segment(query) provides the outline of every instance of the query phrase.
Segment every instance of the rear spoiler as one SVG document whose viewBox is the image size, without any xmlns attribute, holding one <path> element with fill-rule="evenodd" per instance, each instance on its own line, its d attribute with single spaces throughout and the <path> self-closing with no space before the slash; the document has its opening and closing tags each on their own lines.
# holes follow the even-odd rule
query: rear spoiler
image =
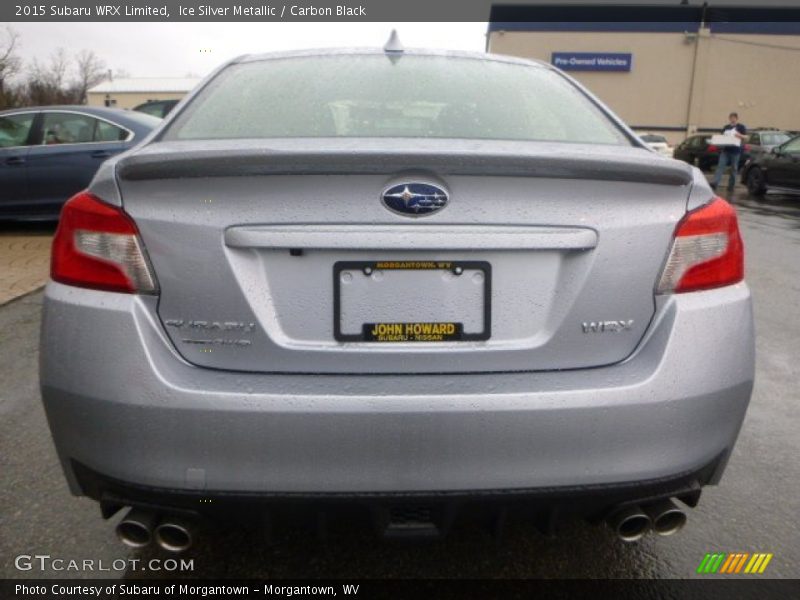
<svg viewBox="0 0 800 600">
<path fill-rule="evenodd" d="M 690 185 L 693 180 L 691 167 L 683 163 L 659 157 L 646 150 L 631 148 L 602 147 L 599 151 L 571 144 L 568 153 L 560 143 L 556 152 L 550 144 L 529 144 L 522 153 L 513 143 L 506 144 L 509 150 L 501 149 L 503 144 L 496 142 L 490 145 L 465 143 L 463 149 L 452 148 L 462 141 L 449 139 L 450 146 L 417 147 L 408 140 L 398 144 L 386 143 L 379 147 L 372 142 L 366 149 L 350 143 L 326 144 L 330 140 L 305 140 L 305 148 L 272 148 L 245 146 L 207 149 L 220 144 L 214 141 L 203 143 L 204 148 L 197 148 L 198 143 L 155 143 L 120 159 L 117 165 L 117 174 L 121 179 L 130 181 L 191 178 L 275 175 L 394 174 L 403 171 L 432 171 L 442 175 L 472 175 L 538 177 L 648 183 L 677 186 Z"/>
</svg>

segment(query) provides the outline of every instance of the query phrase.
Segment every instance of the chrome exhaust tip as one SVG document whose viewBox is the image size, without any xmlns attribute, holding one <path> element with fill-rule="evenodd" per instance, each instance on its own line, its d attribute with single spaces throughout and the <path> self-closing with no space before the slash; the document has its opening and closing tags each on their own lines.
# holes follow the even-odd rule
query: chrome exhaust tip
<svg viewBox="0 0 800 600">
<path fill-rule="evenodd" d="M 642 538 L 649 530 L 652 524 L 650 517 L 638 506 L 630 506 L 617 511 L 610 515 L 606 522 L 622 541 L 629 542 L 635 542 Z"/>
<path fill-rule="evenodd" d="M 176 517 L 168 517 L 161 521 L 155 530 L 155 539 L 158 545 L 163 549 L 170 552 L 177 553 L 185 551 L 192 545 L 193 541 L 192 525 L 186 520 Z"/>
<path fill-rule="evenodd" d="M 145 547 L 151 543 L 153 537 L 152 533 L 157 521 L 157 517 L 154 513 L 140 509 L 132 508 L 128 512 L 118 524 L 116 528 L 117 535 L 123 544 L 132 548 L 141 548 Z"/>
<path fill-rule="evenodd" d="M 682 510 L 669 499 L 665 499 L 650 505 L 646 506 L 645 510 L 651 519 L 653 524 L 653 531 L 657 534 L 663 536 L 668 536 L 673 534 L 683 528 L 687 521 L 687 517 L 684 511 Z"/>
</svg>

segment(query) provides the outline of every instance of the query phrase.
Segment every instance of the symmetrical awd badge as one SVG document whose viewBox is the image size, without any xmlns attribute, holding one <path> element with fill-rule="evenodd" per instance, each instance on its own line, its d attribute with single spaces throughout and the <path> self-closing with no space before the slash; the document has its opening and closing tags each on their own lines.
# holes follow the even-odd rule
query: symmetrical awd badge
<svg viewBox="0 0 800 600">
<path fill-rule="evenodd" d="M 448 204 L 448 195 L 445 190 L 433 184 L 414 182 L 395 184 L 383 191 L 382 202 L 389 210 L 405 216 L 422 216 L 439 211 Z"/>
</svg>

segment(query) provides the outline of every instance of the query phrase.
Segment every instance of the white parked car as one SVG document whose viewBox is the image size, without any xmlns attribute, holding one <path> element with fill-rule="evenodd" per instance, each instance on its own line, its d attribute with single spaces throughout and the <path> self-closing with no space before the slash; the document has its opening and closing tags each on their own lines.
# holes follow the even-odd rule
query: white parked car
<svg viewBox="0 0 800 600">
<path fill-rule="evenodd" d="M 660 154 L 667 157 L 672 158 L 673 156 L 674 148 L 670 146 L 667 140 L 664 136 L 658 134 L 644 133 L 639 136 L 646 145 Z"/>
</svg>

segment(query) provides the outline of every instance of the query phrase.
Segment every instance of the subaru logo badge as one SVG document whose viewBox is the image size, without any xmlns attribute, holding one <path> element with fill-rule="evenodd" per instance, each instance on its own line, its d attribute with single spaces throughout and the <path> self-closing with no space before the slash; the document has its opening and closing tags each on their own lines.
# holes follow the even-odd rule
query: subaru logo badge
<svg viewBox="0 0 800 600">
<path fill-rule="evenodd" d="M 448 204 L 448 193 L 440 187 L 428 183 L 410 182 L 393 185 L 385 190 L 382 195 L 382 202 L 390 211 L 406 216 L 424 216 L 439 211 Z"/>
</svg>

